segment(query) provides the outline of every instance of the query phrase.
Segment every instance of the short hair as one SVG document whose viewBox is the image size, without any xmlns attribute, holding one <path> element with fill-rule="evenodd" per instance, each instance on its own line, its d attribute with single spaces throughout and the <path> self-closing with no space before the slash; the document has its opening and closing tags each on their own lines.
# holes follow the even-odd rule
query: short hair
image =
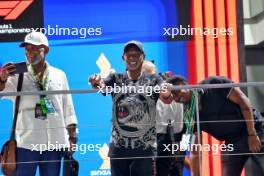
<svg viewBox="0 0 264 176">
<path fill-rule="evenodd" d="M 179 75 L 176 75 L 172 77 L 167 79 L 167 83 L 169 83 L 175 85 L 184 84 L 188 84 L 188 83 L 187 79 L 183 76 Z"/>
</svg>

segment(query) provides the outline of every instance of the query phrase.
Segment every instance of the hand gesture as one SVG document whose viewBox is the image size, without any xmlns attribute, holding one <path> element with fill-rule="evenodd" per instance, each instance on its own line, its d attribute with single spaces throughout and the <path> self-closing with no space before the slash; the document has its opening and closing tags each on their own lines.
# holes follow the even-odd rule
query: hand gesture
<svg viewBox="0 0 264 176">
<path fill-rule="evenodd" d="M 6 64 L 1 68 L 0 73 L 0 78 L 2 82 L 5 82 L 8 78 L 9 76 L 13 76 L 15 74 L 16 70 L 16 68 L 14 64 L 12 63 L 8 63 Z"/>
</svg>

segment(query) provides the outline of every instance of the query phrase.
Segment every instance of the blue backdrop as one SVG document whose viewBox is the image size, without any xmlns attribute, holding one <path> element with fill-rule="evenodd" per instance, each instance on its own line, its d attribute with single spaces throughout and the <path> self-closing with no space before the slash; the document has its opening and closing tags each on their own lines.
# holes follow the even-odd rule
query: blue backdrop
<svg viewBox="0 0 264 176">
<path fill-rule="evenodd" d="M 164 2 L 161 0 L 129 0 L 125 1 L 117 0 L 110 1 L 106 0 L 83 0 L 67 1 L 59 0 L 55 1 L 49 0 L 44 0 L 44 28 L 50 27 L 85 28 L 101 28 L 101 35 L 93 35 L 83 38 L 80 34 L 75 36 L 69 35 L 60 36 L 56 35 L 49 35 L 50 49 L 47 59 L 50 64 L 63 70 L 67 75 L 71 89 L 84 89 L 91 88 L 87 81 L 90 74 L 101 72 L 96 63 L 102 52 L 114 69 L 119 72 L 125 71 L 125 67 L 121 57 L 123 50 L 123 43 L 132 39 L 143 41 L 147 60 L 154 60 L 160 73 L 171 69 L 176 74 L 181 74 L 187 76 L 187 50 L 185 41 L 168 41 L 163 35 L 163 27 L 178 26 L 178 21 L 177 4 L 172 0 L 168 0 Z M 108 144 L 110 136 L 111 124 L 111 97 L 104 97 L 99 94 L 73 94 L 74 104 L 78 120 L 79 136 L 79 145 L 82 150 L 85 146 L 87 151 L 79 151 L 74 154 L 80 165 L 80 175 L 110 175 L 109 166 L 105 157 L 107 148 L 104 144 Z M 0 60 L 1 64 L 11 61 L 15 62 L 25 60 L 23 48 L 18 47 L 19 43 L 15 42 L 11 43 L 0 43 Z M 1 137 L 0 142 L 1 144 L 8 139 L 10 131 L 12 115 L 12 103 L 4 100 L 0 101 L 1 116 L 0 133 Z"/>
</svg>

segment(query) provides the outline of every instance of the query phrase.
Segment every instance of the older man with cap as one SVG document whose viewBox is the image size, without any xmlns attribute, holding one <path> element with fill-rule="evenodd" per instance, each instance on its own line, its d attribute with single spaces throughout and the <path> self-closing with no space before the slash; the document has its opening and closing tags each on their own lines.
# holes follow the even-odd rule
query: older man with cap
<svg viewBox="0 0 264 176">
<path fill-rule="evenodd" d="M 102 89 L 110 86 L 114 88 L 120 87 L 128 91 L 117 92 L 112 92 L 113 109 L 112 118 L 112 130 L 109 155 L 111 160 L 111 175 L 114 176 L 151 176 L 154 174 L 153 157 L 156 153 L 156 131 L 155 127 L 156 123 L 155 119 L 156 115 L 156 103 L 159 98 L 164 102 L 169 104 L 172 100 L 170 91 L 165 88 L 163 90 L 159 91 L 146 92 L 146 90 L 151 88 L 158 87 L 162 86 L 163 81 L 160 77 L 154 74 L 148 74 L 142 70 L 142 66 L 145 56 L 142 42 L 136 41 L 130 41 L 124 45 L 124 52 L 122 57 L 126 65 L 127 71 L 124 73 L 111 73 L 107 78 L 103 80 L 98 76 L 92 76 L 89 80 L 93 87 Z M 134 89 L 129 92 L 129 87 Z M 147 88 L 147 89 L 143 90 L 140 88 Z M 141 93 L 137 90 L 141 89 Z"/>
<path fill-rule="evenodd" d="M 31 176 L 36 174 L 37 165 L 39 167 L 40 175 L 45 176 L 58 176 L 60 172 L 61 151 L 69 148 L 77 141 L 76 128 L 77 120 L 75 114 L 71 95 L 67 94 L 60 94 L 58 95 L 38 95 L 22 96 L 20 103 L 16 129 L 17 151 L 17 165 L 15 175 L 20 176 Z M 59 69 L 51 66 L 46 61 L 46 56 L 49 50 L 49 46 L 48 41 L 45 35 L 39 32 L 32 32 L 26 35 L 24 42 L 19 46 L 25 48 L 25 52 L 28 68 L 28 72 L 24 73 L 23 78 L 22 91 L 28 91 L 67 90 L 69 89 L 68 82 L 65 73 Z M 5 92 L 17 92 L 18 76 L 16 73 L 16 67 L 13 63 L 9 63 L 4 65 L 0 73 L 0 91 Z M 14 101 L 15 97 L 1 97 L 10 99 Z"/>
</svg>

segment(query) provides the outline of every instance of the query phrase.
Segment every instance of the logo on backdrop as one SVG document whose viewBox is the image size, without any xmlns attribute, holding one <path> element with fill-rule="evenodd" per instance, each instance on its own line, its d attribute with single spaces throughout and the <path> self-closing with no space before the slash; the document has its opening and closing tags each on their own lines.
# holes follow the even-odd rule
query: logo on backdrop
<svg viewBox="0 0 264 176">
<path fill-rule="evenodd" d="M 102 78 L 106 78 L 109 74 L 115 72 L 115 71 L 112 67 L 111 69 L 111 65 L 109 61 L 103 53 L 101 53 L 99 57 L 96 62 L 96 63 L 100 70 L 100 75 Z"/>
<path fill-rule="evenodd" d="M 33 29 L 42 28 L 44 27 L 43 16 L 43 0 L 1 0 L 0 3 L 0 42 L 11 42 L 20 41 L 24 40 L 25 35 L 33 30 Z"/>
<path fill-rule="evenodd" d="M 101 165 L 100 169 L 110 169 L 110 158 L 108 156 L 109 148 L 107 144 L 104 144 L 100 150 L 99 153 L 100 156 L 103 161 L 102 165 Z"/>
<path fill-rule="evenodd" d="M 18 16 L 19 16 L 32 4 L 34 0 L 24 0 L 16 1 L 10 0 L 8 1 L 1 1 L 0 4 L 0 16 L 3 16 L 4 18 L 4 20 L 14 20 L 18 18 Z"/>
<path fill-rule="evenodd" d="M 104 144 L 101 148 L 99 152 L 99 154 L 101 158 L 103 163 L 101 165 L 99 170 L 91 170 L 90 175 L 93 176 L 106 176 L 111 175 L 110 166 L 110 158 L 108 156 L 109 148 L 107 144 Z"/>
</svg>

